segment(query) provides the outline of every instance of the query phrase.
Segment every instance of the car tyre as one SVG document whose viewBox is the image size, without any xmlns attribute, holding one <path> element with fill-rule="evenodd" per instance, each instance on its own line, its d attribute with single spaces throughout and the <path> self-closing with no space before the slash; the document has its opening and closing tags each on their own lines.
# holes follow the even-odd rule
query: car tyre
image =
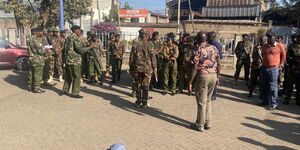
<svg viewBox="0 0 300 150">
<path fill-rule="evenodd" d="M 29 69 L 29 58 L 27 57 L 20 57 L 22 58 L 18 58 L 16 62 L 16 68 L 19 70 L 25 71 Z"/>
</svg>

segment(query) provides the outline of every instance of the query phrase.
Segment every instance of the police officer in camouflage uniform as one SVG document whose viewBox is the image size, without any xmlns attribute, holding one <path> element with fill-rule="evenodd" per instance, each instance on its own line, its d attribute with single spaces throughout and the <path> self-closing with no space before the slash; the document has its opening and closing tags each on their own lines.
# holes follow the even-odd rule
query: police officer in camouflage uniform
<svg viewBox="0 0 300 150">
<path fill-rule="evenodd" d="M 80 82 L 81 76 L 81 55 L 84 49 L 83 44 L 80 38 L 81 34 L 82 34 L 79 26 L 75 25 L 71 27 L 72 33 L 73 31 L 72 35 L 67 38 L 65 42 L 64 52 L 66 65 L 65 69 L 66 77 L 65 75 L 65 80 L 63 88 L 63 93 L 61 93 L 61 95 L 65 95 L 69 92 L 71 85 L 72 87 L 72 92 L 71 97 L 78 98 L 82 98 L 84 97 L 79 95 L 80 90 L 80 86 L 81 80 Z"/>
<path fill-rule="evenodd" d="M 192 71 L 194 64 L 193 60 L 194 58 L 194 54 L 197 49 L 197 47 L 194 43 L 195 41 L 195 37 L 193 36 L 189 36 L 188 38 L 187 36 L 186 43 L 187 45 L 184 51 L 185 51 L 184 58 L 185 68 L 184 70 L 186 71 L 186 75 L 187 83 L 189 83 L 192 75 Z M 188 95 L 192 95 L 192 91 L 188 91 Z"/>
<path fill-rule="evenodd" d="M 120 34 L 116 34 L 114 39 L 115 40 L 111 42 L 109 48 L 110 59 L 112 68 L 112 83 L 116 83 L 116 81 L 120 81 L 121 74 L 121 70 L 123 58 L 123 56 L 125 52 L 125 48 L 124 44 L 120 40 Z"/>
<path fill-rule="evenodd" d="M 29 59 L 30 65 L 29 74 L 28 79 L 29 77 L 29 85 L 30 91 L 31 89 L 33 93 L 42 93 L 46 91 L 41 90 L 40 87 L 42 81 L 43 75 L 43 70 L 45 63 L 45 56 L 47 51 L 51 51 L 50 50 L 45 48 L 44 46 L 45 46 L 43 42 L 43 29 L 40 27 L 36 27 L 38 28 L 33 28 L 31 31 L 33 35 L 29 38 L 27 39 L 28 49 Z"/>
<path fill-rule="evenodd" d="M 54 50 L 52 56 L 55 58 L 50 60 L 49 80 L 53 81 L 53 77 L 55 68 L 55 66 L 58 72 L 59 80 L 61 83 L 63 80 L 63 71 L 62 66 L 63 68 L 62 59 L 62 55 L 61 53 L 63 49 L 64 42 L 60 37 L 58 33 L 59 33 L 59 29 L 57 28 L 56 27 L 53 31 L 52 40 L 53 43 L 52 44 Z"/>
<path fill-rule="evenodd" d="M 157 66 L 157 68 L 158 76 L 152 76 L 150 88 L 156 87 L 154 88 L 160 88 L 162 83 L 163 78 L 162 71 L 162 51 L 163 43 L 159 37 L 159 32 L 155 31 L 155 33 L 154 31 L 150 40 L 152 43 L 154 52 L 156 56 Z"/>
<path fill-rule="evenodd" d="M 299 107 L 300 105 L 300 33 L 299 36 L 298 34 L 295 42 L 289 45 L 287 53 L 287 62 L 288 66 L 286 82 L 285 93 L 286 96 L 284 104 L 289 104 L 293 90 L 293 87 L 295 84 L 296 88 L 296 103 Z"/>
<path fill-rule="evenodd" d="M 176 93 L 177 74 L 177 63 L 176 59 L 178 58 L 179 52 L 178 47 L 173 43 L 174 39 L 169 37 L 168 36 L 166 40 L 167 44 L 164 46 L 163 51 L 163 68 L 164 76 L 163 89 L 163 93 L 161 94 L 165 95 L 168 93 L 169 81 L 171 82 L 171 94 L 173 97 Z"/>
<path fill-rule="evenodd" d="M 262 46 L 265 44 L 267 44 L 267 40 L 268 40 L 267 36 L 264 36 L 259 39 L 259 44 L 254 47 L 253 50 L 252 56 L 251 73 L 249 87 L 249 93 L 248 97 L 251 98 L 253 96 L 253 92 L 257 84 L 259 75 L 260 69 L 262 65 Z"/>
<path fill-rule="evenodd" d="M 182 93 L 182 92 L 187 84 L 187 76 L 186 65 L 187 65 L 185 61 L 184 60 L 184 56 L 186 52 L 186 51 L 190 45 L 188 45 L 187 40 L 187 38 L 191 35 L 188 33 L 184 33 L 181 40 L 179 42 L 179 47 L 178 45 L 179 51 L 179 55 L 177 59 L 178 69 L 178 93 Z"/>
<path fill-rule="evenodd" d="M 237 57 L 236 71 L 234 75 L 235 81 L 235 83 L 236 85 L 239 78 L 241 69 L 244 65 L 245 77 L 246 83 L 247 83 L 249 79 L 250 69 L 250 62 L 251 64 L 250 56 L 252 49 L 251 44 L 248 38 L 248 36 L 247 34 L 243 34 L 242 37 L 243 40 L 239 42 L 238 42 L 237 46 L 235 50 L 235 53 Z"/>
<path fill-rule="evenodd" d="M 136 97 L 137 99 L 135 103 L 137 107 L 147 107 L 149 106 L 148 99 L 149 86 L 152 73 L 156 74 L 156 62 L 155 53 L 153 53 L 152 45 L 150 41 L 148 41 L 149 39 L 149 32 L 145 31 L 139 35 L 140 40 L 135 42 L 132 48 L 130 55 L 129 63 L 130 67 L 130 74 L 132 75 L 134 82 L 134 88 L 136 91 Z"/>
<path fill-rule="evenodd" d="M 90 79 L 90 83 L 99 83 L 100 85 L 104 84 L 102 82 L 102 71 L 101 58 L 103 55 L 102 44 L 101 40 L 97 38 L 96 34 L 90 34 L 89 45 L 87 49 L 88 65 L 88 70 Z"/>
</svg>

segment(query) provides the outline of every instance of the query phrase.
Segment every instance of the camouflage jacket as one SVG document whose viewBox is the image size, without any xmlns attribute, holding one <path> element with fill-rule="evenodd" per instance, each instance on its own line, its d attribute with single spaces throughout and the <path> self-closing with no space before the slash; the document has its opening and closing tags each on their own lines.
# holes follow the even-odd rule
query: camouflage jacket
<svg viewBox="0 0 300 150">
<path fill-rule="evenodd" d="M 189 47 L 188 45 L 185 49 L 184 57 L 183 62 L 186 64 L 192 65 L 193 64 L 194 54 L 197 49 L 197 46 L 191 45 Z"/>
<path fill-rule="evenodd" d="M 251 51 L 252 49 L 250 41 L 240 41 L 240 43 L 239 41 L 235 50 L 235 52 L 236 56 L 240 59 L 245 59 L 250 58 Z"/>
<path fill-rule="evenodd" d="M 262 48 L 260 44 L 256 45 L 253 49 L 252 58 L 252 69 L 259 69 L 262 65 Z"/>
<path fill-rule="evenodd" d="M 158 39 L 159 40 L 151 41 L 153 46 L 153 48 L 156 54 L 162 53 L 161 52 L 161 50 L 163 46 L 163 42 L 162 41 Z"/>
<path fill-rule="evenodd" d="M 294 44 L 290 44 L 288 48 L 287 55 L 287 62 L 289 66 L 290 64 L 290 66 L 295 68 L 300 69 L 300 44 L 292 43 Z"/>
<path fill-rule="evenodd" d="M 52 45 L 54 50 L 59 52 L 57 53 L 55 54 L 57 55 L 61 55 L 62 47 L 63 49 L 64 44 L 62 39 L 58 37 L 52 37 L 52 41 L 53 41 Z"/>
<path fill-rule="evenodd" d="M 34 66 L 40 66 L 45 64 L 45 56 L 46 52 L 43 47 L 46 45 L 43 43 L 43 39 L 42 37 L 38 37 L 34 35 L 33 36 L 28 38 L 27 40 L 28 48 L 29 60 L 31 65 Z"/>
<path fill-rule="evenodd" d="M 130 72 L 132 73 L 137 72 L 141 72 L 149 74 L 156 70 L 157 67 L 155 54 L 153 52 L 153 47 L 151 42 L 149 41 L 137 41 L 132 47 L 129 60 Z"/>
<path fill-rule="evenodd" d="M 64 52 L 63 52 L 65 57 L 65 61 L 66 65 L 81 65 L 81 54 L 84 50 L 84 44 L 82 40 L 77 35 L 73 34 L 67 38 L 65 42 L 64 48 Z"/>
<path fill-rule="evenodd" d="M 123 56 L 125 52 L 125 48 L 124 44 L 120 41 L 112 41 L 111 43 L 110 41 L 109 50 L 110 57 L 117 59 L 123 59 Z"/>
<path fill-rule="evenodd" d="M 89 59 L 87 60 L 94 61 L 99 61 L 97 62 L 101 63 L 101 56 L 103 56 L 102 43 L 100 39 L 95 40 L 97 41 L 89 40 L 89 44 L 86 51 Z"/>
<path fill-rule="evenodd" d="M 177 46 L 174 44 L 172 46 L 168 45 L 165 45 L 163 49 L 163 59 L 166 60 L 170 60 L 170 58 L 175 58 L 177 59 L 179 55 L 179 51 Z"/>
</svg>

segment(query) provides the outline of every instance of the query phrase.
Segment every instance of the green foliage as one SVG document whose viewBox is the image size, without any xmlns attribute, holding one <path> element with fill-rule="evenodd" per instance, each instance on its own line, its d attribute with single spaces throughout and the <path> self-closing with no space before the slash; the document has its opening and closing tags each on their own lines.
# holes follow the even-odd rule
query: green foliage
<svg viewBox="0 0 300 150">
<path fill-rule="evenodd" d="M 271 3 L 271 9 L 263 13 L 263 21 L 273 20 L 273 24 L 276 25 L 280 25 L 297 26 L 300 19 L 300 1 L 298 0 L 282 0 L 279 2 L 283 5 L 279 5 L 278 1 L 272 0 Z"/>
<path fill-rule="evenodd" d="M 266 30 L 262 28 L 260 28 L 257 33 L 257 36 L 260 37 L 264 36 L 266 34 Z"/>
<path fill-rule="evenodd" d="M 59 0 L 2 0 L 0 5 L 6 10 L 13 11 L 15 16 L 16 21 L 18 28 L 23 29 L 26 27 L 41 26 L 48 28 L 48 27 L 59 26 Z M 91 4 L 91 0 L 64 0 L 64 14 L 65 20 L 72 24 L 72 20 L 80 17 L 89 13 L 90 12 L 88 8 Z"/>
<path fill-rule="evenodd" d="M 120 9 L 132 9 L 134 8 L 130 6 L 128 2 L 125 2 L 123 7 Z"/>
</svg>

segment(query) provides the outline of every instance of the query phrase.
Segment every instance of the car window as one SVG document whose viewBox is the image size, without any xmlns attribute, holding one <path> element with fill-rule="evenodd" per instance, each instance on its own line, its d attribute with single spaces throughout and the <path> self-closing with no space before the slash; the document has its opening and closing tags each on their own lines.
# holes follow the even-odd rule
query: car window
<svg viewBox="0 0 300 150">
<path fill-rule="evenodd" d="M 0 40 L 0 48 L 3 49 L 6 47 L 10 47 L 8 43 L 2 40 Z"/>
</svg>

